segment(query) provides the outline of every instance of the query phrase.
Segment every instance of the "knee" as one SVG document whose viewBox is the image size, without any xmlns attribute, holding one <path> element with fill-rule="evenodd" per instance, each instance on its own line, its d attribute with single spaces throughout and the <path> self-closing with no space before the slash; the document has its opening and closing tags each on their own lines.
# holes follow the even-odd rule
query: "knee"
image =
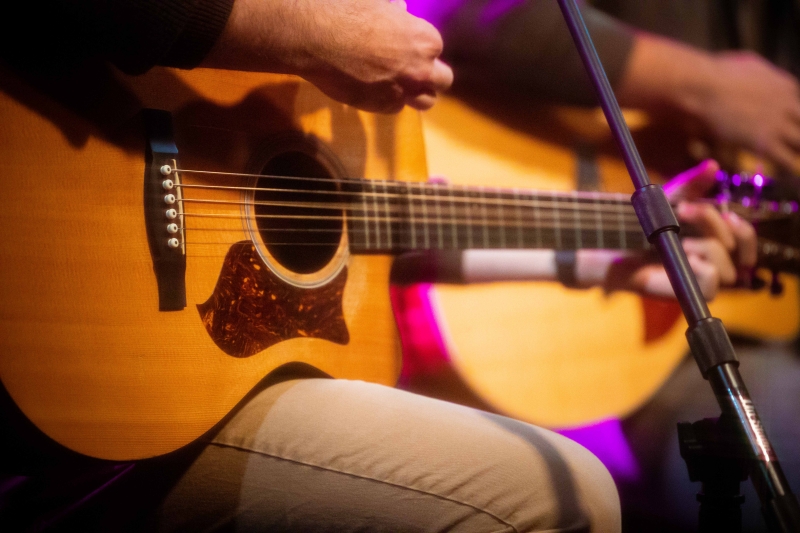
<svg viewBox="0 0 800 533">
<path fill-rule="evenodd" d="M 609 472 L 599 459 L 586 449 L 570 440 L 571 454 L 570 461 L 570 470 L 574 478 L 575 490 L 578 495 L 581 511 L 588 523 L 588 531 L 595 533 L 619 533 L 621 529 L 621 520 L 620 501 L 615 483 Z"/>
</svg>

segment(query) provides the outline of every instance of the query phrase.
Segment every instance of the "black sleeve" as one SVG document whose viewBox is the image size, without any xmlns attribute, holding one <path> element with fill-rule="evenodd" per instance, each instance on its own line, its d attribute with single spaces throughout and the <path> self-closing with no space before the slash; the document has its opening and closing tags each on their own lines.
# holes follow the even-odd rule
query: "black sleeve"
<svg viewBox="0 0 800 533">
<path fill-rule="evenodd" d="M 133 74 L 142 73 L 156 65 L 190 68 L 197 66 L 211 49 L 226 23 L 234 0 L 47 0 L 39 2 L 28 0 L 15 0 L 3 15 L 4 20 L 0 25 L 6 33 L 3 42 L 3 55 L 12 61 L 40 64 L 46 66 L 64 66 L 92 58 L 100 58 L 110 61 L 124 71 Z M 6 38 L 13 33 L 13 39 Z"/>
<path fill-rule="evenodd" d="M 595 104 L 596 98 L 583 65 L 555 0 L 531 0 L 513 3 L 490 0 L 467 0 L 459 10 L 441 26 L 445 45 L 445 56 L 456 72 L 455 90 L 477 88 L 489 90 L 499 84 L 502 88 L 537 98 L 573 104 Z M 625 25 L 589 6 L 581 5 L 581 11 L 612 85 L 619 81 L 623 73 L 633 46 L 633 31 Z"/>
</svg>

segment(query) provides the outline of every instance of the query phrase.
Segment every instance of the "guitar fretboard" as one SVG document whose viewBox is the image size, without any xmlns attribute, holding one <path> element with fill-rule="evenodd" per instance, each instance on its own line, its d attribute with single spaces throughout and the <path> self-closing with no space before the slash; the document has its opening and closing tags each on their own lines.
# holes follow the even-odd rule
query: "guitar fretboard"
<svg viewBox="0 0 800 533">
<path fill-rule="evenodd" d="M 627 196 L 595 193 L 568 193 L 457 187 L 439 185 L 377 181 L 347 182 L 344 188 L 351 202 L 347 212 L 350 249 L 357 253 L 397 253 L 410 250 L 439 249 L 491 249 L 500 248 L 576 250 L 584 248 L 641 250 L 649 247 Z"/>
</svg>

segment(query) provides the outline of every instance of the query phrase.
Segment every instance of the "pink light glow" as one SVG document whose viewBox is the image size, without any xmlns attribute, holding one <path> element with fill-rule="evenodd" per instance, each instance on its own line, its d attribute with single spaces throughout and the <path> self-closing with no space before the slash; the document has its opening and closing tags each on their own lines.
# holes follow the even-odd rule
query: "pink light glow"
<svg viewBox="0 0 800 533">
<path fill-rule="evenodd" d="M 640 477 L 640 467 L 623 431 L 620 419 L 613 418 L 582 427 L 558 430 L 559 433 L 577 442 L 589 450 L 602 462 L 617 481 L 637 481 Z"/>
<path fill-rule="evenodd" d="M 435 314 L 431 304 L 431 285 L 427 284 L 404 286 L 391 286 L 392 302 L 404 351 L 402 374 L 399 383 L 401 387 L 413 380 L 415 376 L 433 375 L 452 364 L 442 335 L 436 323 Z M 585 426 L 558 430 L 561 434 L 579 443 L 596 455 L 618 481 L 636 481 L 640 475 L 640 468 L 624 434 L 620 420 L 613 418 Z"/>
</svg>

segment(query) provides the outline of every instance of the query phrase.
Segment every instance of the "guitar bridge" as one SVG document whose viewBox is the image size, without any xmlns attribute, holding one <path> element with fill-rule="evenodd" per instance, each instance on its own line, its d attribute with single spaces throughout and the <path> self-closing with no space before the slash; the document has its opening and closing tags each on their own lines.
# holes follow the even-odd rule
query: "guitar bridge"
<svg viewBox="0 0 800 533">
<path fill-rule="evenodd" d="M 177 162 L 178 151 L 173 137 L 171 113 L 159 110 L 145 109 L 143 115 L 147 141 L 144 183 L 144 196 L 145 224 L 158 287 L 159 303 L 159 311 L 172 311 L 181 310 L 186 307 L 186 290 L 185 286 L 186 254 L 183 204 Z"/>
</svg>

